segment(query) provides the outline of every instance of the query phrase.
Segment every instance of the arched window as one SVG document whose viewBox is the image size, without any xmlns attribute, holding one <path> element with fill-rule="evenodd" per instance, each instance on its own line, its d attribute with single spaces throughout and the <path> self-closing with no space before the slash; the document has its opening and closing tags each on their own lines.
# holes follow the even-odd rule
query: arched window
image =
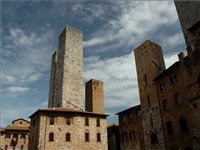
<svg viewBox="0 0 200 150">
<path fill-rule="evenodd" d="M 54 141 L 54 133 L 50 132 L 52 133 L 49 133 L 49 141 L 52 142 Z"/>
<path fill-rule="evenodd" d="M 99 133 L 97 133 L 97 142 L 101 142 L 101 134 Z"/>
<path fill-rule="evenodd" d="M 66 133 L 66 142 L 70 142 L 70 133 Z"/>
<path fill-rule="evenodd" d="M 183 117 L 181 118 L 179 118 L 179 120 L 180 128 L 181 132 L 187 132 L 188 130 L 187 122 L 185 118 Z"/>
<path fill-rule="evenodd" d="M 85 126 L 89 126 L 89 118 L 87 116 L 85 119 Z"/>
<path fill-rule="evenodd" d="M 101 126 L 100 125 L 100 119 L 98 118 L 97 117 L 96 122 L 97 127 Z"/>
<path fill-rule="evenodd" d="M 70 117 L 66 117 L 66 124 L 69 126 L 71 123 L 71 118 Z"/>
<path fill-rule="evenodd" d="M 23 150 L 24 146 L 25 145 L 21 145 L 20 149 Z"/>
<path fill-rule="evenodd" d="M 8 149 L 8 145 L 5 145 L 5 150 L 7 150 Z"/>
<path fill-rule="evenodd" d="M 171 121 L 167 121 L 166 124 L 167 133 L 168 135 L 172 135 L 173 134 L 173 130 Z"/>
<path fill-rule="evenodd" d="M 85 142 L 89 142 L 89 132 L 87 130 L 85 133 Z"/>
</svg>

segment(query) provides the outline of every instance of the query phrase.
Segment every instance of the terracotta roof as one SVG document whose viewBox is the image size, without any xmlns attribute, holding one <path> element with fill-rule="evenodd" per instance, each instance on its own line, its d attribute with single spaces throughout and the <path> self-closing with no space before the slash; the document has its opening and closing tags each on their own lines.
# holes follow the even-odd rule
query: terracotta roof
<svg viewBox="0 0 200 150">
<path fill-rule="evenodd" d="M 103 114 L 90 112 L 78 110 L 71 109 L 61 108 L 49 108 L 45 109 L 39 109 L 35 112 L 28 118 L 30 118 L 37 113 L 42 112 L 61 112 L 72 113 L 85 114 L 92 115 L 105 116 L 106 117 L 110 115 L 106 114 Z"/>
<path fill-rule="evenodd" d="M 7 130 L 29 130 L 29 127 L 23 126 L 17 126 L 13 125 L 9 125 L 4 129 Z"/>
<path fill-rule="evenodd" d="M 22 118 L 18 118 L 18 119 L 12 121 L 12 125 L 15 121 L 21 120 L 26 121 L 24 122 L 31 123 L 29 121 Z"/>
</svg>

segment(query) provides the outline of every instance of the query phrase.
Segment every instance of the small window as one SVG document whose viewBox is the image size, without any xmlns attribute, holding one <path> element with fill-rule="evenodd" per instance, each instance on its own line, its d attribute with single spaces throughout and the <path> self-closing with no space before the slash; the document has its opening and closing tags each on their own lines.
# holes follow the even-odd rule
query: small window
<svg viewBox="0 0 200 150">
<path fill-rule="evenodd" d="M 20 121 L 20 124 L 22 124 L 22 121 Z"/>
<path fill-rule="evenodd" d="M 49 133 L 49 142 L 53 142 L 54 140 L 54 133 L 50 132 L 52 133 Z"/>
<path fill-rule="evenodd" d="M 163 110 L 166 111 L 168 110 L 168 106 L 167 99 L 164 99 L 163 102 Z"/>
<path fill-rule="evenodd" d="M 85 126 L 89 126 L 89 118 L 87 116 L 85 119 Z"/>
<path fill-rule="evenodd" d="M 148 94 L 147 97 L 148 107 L 150 107 L 150 96 Z"/>
<path fill-rule="evenodd" d="M 70 142 L 70 133 L 66 133 L 66 142 Z"/>
<path fill-rule="evenodd" d="M 145 73 L 144 78 L 145 82 L 145 86 L 147 86 L 147 77 Z"/>
<path fill-rule="evenodd" d="M 71 118 L 67 117 L 66 118 L 66 124 L 69 126 L 71 123 Z"/>
<path fill-rule="evenodd" d="M 173 134 L 173 130 L 171 121 L 167 121 L 166 124 L 167 133 L 168 135 L 172 135 Z"/>
<path fill-rule="evenodd" d="M 180 128 L 181 132 L 187 132 L 188 130 L 187 122 L 185 118 L 181 117 L 183 118 L 179 118 L 179 120 Z"/>
<path fill-rule="evenodd" d="M 85 142 L 89 142 L 89 133 L 87 131 L 85 134 Z"/>
<path fill-rule="evenodd" d="M 25 134 L 21 134 L 20 137 L 20 139 L 25 139 L 26 135 Z"/>
<path fill-rule="evenodd" d="M 126 131 L 125 136 L 125 140 L 127 143 L 128 139 L 128 135 Z"/>
<path fill-rule="evenodd" d="M 175 100 L 175 104 L 179 104 L 183 102 L 182 101 L 181 97 L 179 93 L 176 93 L 174 96 Z"/>
<path fill-rule="evenodd" d="M 50 125 L 53 125 L 54 123 L 54 117 L 52 115 L 50 118 Z"/>
<path fill-rule="evenodd" d="M 21 145 L 20 148 L 22 150 L 24 149 L 24 145 Z"/>
<path fill-rule="evenodd" d="M 101 134 L 99 133 L 97 133 L 97 142 L 101 142 Z"/>
<path fill-rule="evenodd" d="M 8 145 L 5 145 L 5 150 L 8 150 Z"/>
<path fill-rule="evenodd" d="M 150 136 L 151 142 L 151 144 L 157 144 L 158 142 L 158 138 L 156 133 L 152 133 Z"/>
<path fill-rule="evenodd" d="M 135 134 L 135 130 L 133 130 L 132 133 L 132 139 L 135 140 L 136 139 Z"/>
<path fill-rule="evenodd" d="M 130 140 L 132 140 L 132 132 L 130 130 L 129 133 Z"/>
<path fill-rule="evenodd" d="M 96 126 L 99 127 L 100 127 L 100 119 L 98 117 L 96 120 Z"/>
</svg>

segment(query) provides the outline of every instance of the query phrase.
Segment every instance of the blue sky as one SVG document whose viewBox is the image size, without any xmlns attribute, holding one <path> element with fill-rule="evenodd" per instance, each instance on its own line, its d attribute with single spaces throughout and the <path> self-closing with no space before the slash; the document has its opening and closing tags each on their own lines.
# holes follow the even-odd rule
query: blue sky
<svg viewBox="0 0 200 150">
<path fill-rule="evenodd" d="M 47 107 L 51 56 L 57 48 L 58 42 L 58 37 L 66 24 L 79 29 L 84 32 L 84 83 L 92 78 L 104 81 L 105 108 L 105 112 L 109 114 L 108 123 L 116 122 L 118 118 L 113 114 L 133 106 L 139 104 L 139 97 L 134 57 L 132 50 L 147 39 L 151 40 L 163 47 L 166 66 L 168 67 L 176 61 L 178 53 L 185 50 L 185 45 L 183 36 L 174 4 L 172 1 L 111 1 L 89 1 L 85 0 L 75 2 L 71 1 L 57 0 L 59 1 L 1 1 L 1 40 L 2 38 L 1 52 L 1 126 L 5 126 L 15 119 L 22 117 L 26 119 L 37 109 Z"/>
</svg>

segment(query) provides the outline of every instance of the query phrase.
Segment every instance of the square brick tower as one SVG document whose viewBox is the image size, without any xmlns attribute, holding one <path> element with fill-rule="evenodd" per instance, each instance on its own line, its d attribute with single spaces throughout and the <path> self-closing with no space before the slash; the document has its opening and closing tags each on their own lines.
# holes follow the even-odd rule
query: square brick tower
<svg viewBox="0 0 200 150">
<path fill-rule="evenodd" d="M 85 107 L 86 107 L 86 111 L 97 113 L 99 113 L 103 114 L 104 112 L 104 101 L 103 86 L 103 82 L 98 80 L 91 79 L 91 80 L 87 82 L 85 86 L 86 101 L 85 100 L 86 104 Z"/>
<path fill-rule="evenodd" d="M 60 107 L 70 109 L 83 110 L 84 91 L 83 76 L 83 43 L 82 39 L 84 34 L 80 31 L 74 28 L 67 26 L 66 26 L 61 34 L 60 33 L 59 39 L 58 50 L 54 53 L 52 57 L 51 74 L 50 80 L 49 97 L 49 102 L 48 106 L 49 108 L 56 107 Z"/>
<path fill-rule="evenodd" d="M 143 132 L 144 136 L 145 150 L 153 150 L 151 149 L 158 150 L 165 150 L 165 143 L 163 130 L 162 126 L 161 117 L 158 98 L 157 93 L 157 89 L 154 80 L 159 74 L 165 70 L 165 64 L 164 62 L 162 50 L 160 46 L 148 40 L 139 46 L 134 50 L 136 65 L 138 82 L 139 90 L 141 105 L 141 111 L 143 127 L 144 131 Z"/>
</svg>

